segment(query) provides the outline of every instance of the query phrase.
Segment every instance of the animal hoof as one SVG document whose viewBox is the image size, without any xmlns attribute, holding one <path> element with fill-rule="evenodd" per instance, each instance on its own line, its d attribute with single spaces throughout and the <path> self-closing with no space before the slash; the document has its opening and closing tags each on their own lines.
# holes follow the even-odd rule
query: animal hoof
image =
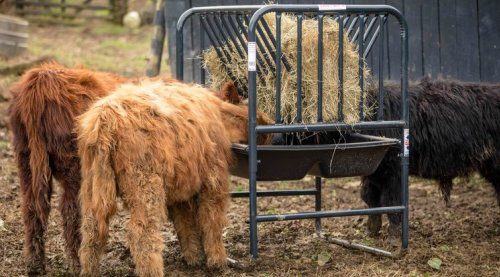
<svg viewBox="0 0 500 277">
<path fill-rule="evenodd" d="M 367 227 L 367 232 L 370 237 L 378 237 L 380 234 L 381 227 L 382 225 L 382 221 L 380 216 L 371 216 L 368 218 Z"/>
<path fill-rule="evenodd" d="M 33 263 L 27 266 L 27 275 L 31 277 L 32 276 L 41 276 L 46 274 L 44 273 L 46 273 L 44 264 L 40 262 L 36 263 Z"/>
</svg>

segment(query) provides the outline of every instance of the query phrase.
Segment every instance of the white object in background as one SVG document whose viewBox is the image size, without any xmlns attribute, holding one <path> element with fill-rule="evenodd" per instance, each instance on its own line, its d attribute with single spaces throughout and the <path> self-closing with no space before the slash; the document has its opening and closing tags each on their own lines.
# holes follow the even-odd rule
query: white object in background
<svg viewBox="0 0 500 277">
<path fill-rule="evenodd" d="M 128 28 L 133 29 L 134 29 L 138 28 L 141 24 L 141 19 L 139 13 L 136 11 L 131 11 L 126 14 L 123 19 L 123 25 Z"/>
</svg>

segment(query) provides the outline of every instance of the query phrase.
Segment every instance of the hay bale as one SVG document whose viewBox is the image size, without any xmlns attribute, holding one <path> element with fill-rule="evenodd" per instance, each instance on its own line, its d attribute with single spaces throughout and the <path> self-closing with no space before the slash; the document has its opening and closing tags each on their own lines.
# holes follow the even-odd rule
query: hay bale
<svg viewBox="0 0 500 277">
<path fill-rule="evenodd" d="M 314 19 L 304 19 L 302 27 L 302 71 L 302 122 L 307 123 L 317 122 L 317 105 L 318 21 Z M 323 121 L 332 122 L 337 121 L 337 114 L 339 98 L 338 91 L 339 84 L 338 71 L 338 44 L 339 26 L 337 22 L 329 17 L 325 17 L 323 25 L 324 29 L 323 38 Z M 297 21 L 295 16 L 283 15 L 281 23 L 282 27 L 282 52 L 292 67 L 292 72 L 287 72 L 282 65 L 281 92 L 281 112 L 284 123 L 290 123 L 295 121 L 297 114 L 296 108 L 297 80 L 296 66 L 297 62 Z M 361 92 L 359 84 L 358 54 L 356 45 L 350 42 L 348 37 L 344 31 L 343 43 L 344 47 L 344 122 L 351 124 L 359 121 L 359 104 Z M 225 65 L 218 57 L 216 51 L 213 47 L 205 51 L 202 55 L 204 67 L 209 71 L 209 84 L 214 90 L 219 90 L 224 83 L 231 79 L 227 72 L 227 68 L 237 80 L 247 84 L 247 59 L 239 57 L 232 42 L 228 42 L 224 47 L 227 52 L 231 54 L 232 62 Z M 275 90 L 276 78 L 274 73 L 266 72 L 263 76 L 264 82 L 259 78 L 257 79 L 258 85 L 257 93 L 258 101 L 258 109 L 274 118 L 275 112 L 276 94 Z M 372 85 L 370 73 L 365 63 L 364 69 L 365 91 Z M 264 17 L 271 30 L 275 31 L 275 14 L 269 14 Z M 373 107 L 367 107 L 365 100 L 364 105 L 364 115 L 371 114 Z M 263 53 L 258 49 L 259 56 L 268 55 L 271 60 L 273 59 L 267 52 Z"/>
</svg>

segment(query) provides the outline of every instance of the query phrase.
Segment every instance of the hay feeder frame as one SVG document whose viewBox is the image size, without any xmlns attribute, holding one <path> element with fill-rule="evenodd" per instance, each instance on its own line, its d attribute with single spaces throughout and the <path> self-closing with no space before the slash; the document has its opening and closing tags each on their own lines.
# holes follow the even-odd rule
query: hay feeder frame
<svg viewBox="0 0 500 277">
<path fill-rule="evenodd" d="M 393 7 L 385 5 L 307 5 L 224 6 L 196 7 L 188 10 L 181 15 L 177 23 L 176 34 L 176 79 L 184 80 L 184 64 L 187 60 L 184 51 L 184 36 L 185 26 L 198 27 L 201 50 L 211 46 L 220 47 L 230 40 L 242 58 L 250 58 L 247 83 L 231 77 L 238 87 L 241 94 L 249 98 L 249 145 L 236 144 L 232 147 L 238 162 L 231 174 L 249 179 L 249 192 L 233 192 L 232 197 L 249 197 L 250 252 L 253 257 L 257 258 L 257 225 L 261 222 L 304 219 L 315 219 L 316 234 L 332 243 L 382 256 L 395 257 L 408 248 L 409 232 L 408 193 L 409 119 L 407 95 L 408 77 L 408 29 L 403 14 Z M 281 124 L 280 101 L 276 101 L 276 125 L 257 126 L 256 121 L 258 78 L 262 71 L 273 71 L 277 77 L 276 88 L 277 100 L 281 92 L 280 78 L 282 70 L 290 71 L 294 69 L 281 51 L 281 14 L 297 16 L 297 48 L 301 51 L 302 19 L 307 18 L 318 19 L 318 100 L 317 123 L 301 123 L 301 74 L 297 74 L 297 118 L 293 124 Z M 327 17 L 335 18 L 339 25 L 338 51 L 343 54 L 343 32 L 347 32 L 351 42 L 358 44 L 359 70 L 364 66 L 361 61 L 369 54 L 375 43 L 380 43 L 378 53 L 379 64 L 377 117 L 375 121 L 363 121 L 363 99 L 360 99 L 360 120 L 352 125 L 342 121 L 343 77 L 343 55 L 338 57 L 339 90 L 335 92 L 323 91 L 323 45 L 328 42 L 323 40 L 323 20 Z M 322 178 L 370 175 L 374 172 L 390 147 L 399 147 L 401 163 L 401 202 L 399 206 L 327 211 L 321 210 L 321 196 Z M 382 214 L 397 213 L 402 215 L 401 252 L 395 253 L 342 239 L 323 236 L 321 230 L 321 218 Z M 402 110 L 400 120 L 383 121 L 383 77 L 384 25 L 390 17 L 400 26 L 400 61 Z M 268 133 L 291 133 L 297 132 L 346 132 L 344 143 L 312 145 L 257 145 L 257 134 Z M 258 215 L 257 210 L 257 198 L 263 197 L 292 196 L 296 195 L 311 195 L 315 197 L 315 211 L 267 215 Z M 306 174 L 315 176 L 315 189 L 258 191 L 256 181 L 285 180 L 301 180 Z M 322 93 L 339 93 L 339 122 L 323 122 Z M 154 59 L 148 71 L 149 75 L 158 75 L 165 33 L 153 39 L 152 48 Z M 400 140 L 369 136 L 359 132 L 394 128 L 400 132 Z M 269 13 L 275 13 L 276 29 L 274 35 L 262 17 Z M 158 11 L 154 22 L 165 30 L 165 15 Z M 230 63 L 231 59 L 222 47 L 216 54 L 223 62 Z M 206 71 L 200 67 L 200 83 L 206 84 Z M 297 73 L 302 71 L 302 58 L 300 55 L 296 67 Z M 363 92 L 364 86 L 363 74 L 360 74 L 359 84 Z M 197 52 L 187 58 L 196 60 Z"/>
</svg>

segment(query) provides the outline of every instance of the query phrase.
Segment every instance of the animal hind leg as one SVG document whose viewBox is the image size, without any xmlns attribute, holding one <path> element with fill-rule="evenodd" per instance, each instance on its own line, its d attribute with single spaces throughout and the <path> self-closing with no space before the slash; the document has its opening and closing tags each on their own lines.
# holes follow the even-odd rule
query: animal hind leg
<svg viewBox="0 0 500 277">
<path fill-rule="evenodd" d="M 453 179 L 451 178 L 442 178 L 441 180 L 440 178 L 439 186 L 445 202 L 447 208 L 451 206 L 450 201 L 450 197 L 453 186 Z"/>
<path fill-rule="evenodd" d="M 199 195 L 198 220 L 202 234 L 204 251 L 207 257 L 207 263 L 208 267 L 223 268 L 227 266 L 227 256 L 223 241 L 223 229 L 227 221 L 226 214 L 229 203 L 228 185 L 229 183 L 227 176 L 221 176 L 210 184 L 206 183 Z"/>
<path fill-rule="evenodd" d="M 44 234 L 46 230 L 50 211 L 50 200 L 52 193 L 52 178 L 50 177 L 42 184 L 38 184 L 40 190 L 34 192 L 31 177 L 31 173 L 29 165 L 29 153 L 20 153 L 18 156 L 19 171 L 22 201 L 21 206 L 25 233 L 24 244 L 24 248 L 27 271 L 29 276 L 37 276 L 45 273 L 45 263 Z"/>
<path fill-rule="evenodd" d="M 497 198 L 497 202 L 500 206 L 500 151 L 497 151 L 494 156 L 484 162 L 483 163 L 480 168 L 480 172 L 483 177 L 491 183 L 495 190 Z"/>
<path fill-rule="evenodd" d="M 159 176 L 151 174 L 138 174 L 132 178 L 128 178 L 128 183 L 123 186 L 123 198 L 126 205 L 130 207 L 129 236 L 130 249 L 136 268 L 136 272 L 138 276 L 163 276 L 163 263 L 162 252 L 164 248 L 164 240 L 161 234 L 161 227 L 166 218 L 165 196 L 163 188 L 163 182 Z"/>
<path fill-rule="evenodd" d="M 368 177 L 364 177 L 362 181 L 361 194 L 363 201 L 367 204 L 369 208 L 380 207 L 380 201 L 381 196 L 380 189 L 377 187 L 375 182 Z M 369 235 L 373 237 L 378 236 L 382 225 L 382 215 L 369 215 L 368 218 L 367 227 Z"/>
<path fill-rule="evenodd" d="M 191 266 L 199 265 L 203 259 L 203 253 L 202 251 L 200 231 L 197 222 L 196 213 L 197 215 L 195 199 L 188 201 L 174 204 L 168 207 L 168 212 L 169 216 L 173 222 L 179 241 L 181 248 L 182 255 L 186 263 Z"/>
<path fill-rule="evenodd" d="M 63 225 L 63 233 L 66 243 L 66 251 L 69 258 L 70 259 L 73 272 L 79 272 L 80 265 L 79 262 L 78 252 L 81 242 L 80 225 L 81 227 L 81 213 L 78 205 L 79 181 L 73 182 L 70 180 L 65 180 L 60 183 L 62 183 L 64 191 L 60 199 L 59 208 L 62 217 Z"/>
</svg>

